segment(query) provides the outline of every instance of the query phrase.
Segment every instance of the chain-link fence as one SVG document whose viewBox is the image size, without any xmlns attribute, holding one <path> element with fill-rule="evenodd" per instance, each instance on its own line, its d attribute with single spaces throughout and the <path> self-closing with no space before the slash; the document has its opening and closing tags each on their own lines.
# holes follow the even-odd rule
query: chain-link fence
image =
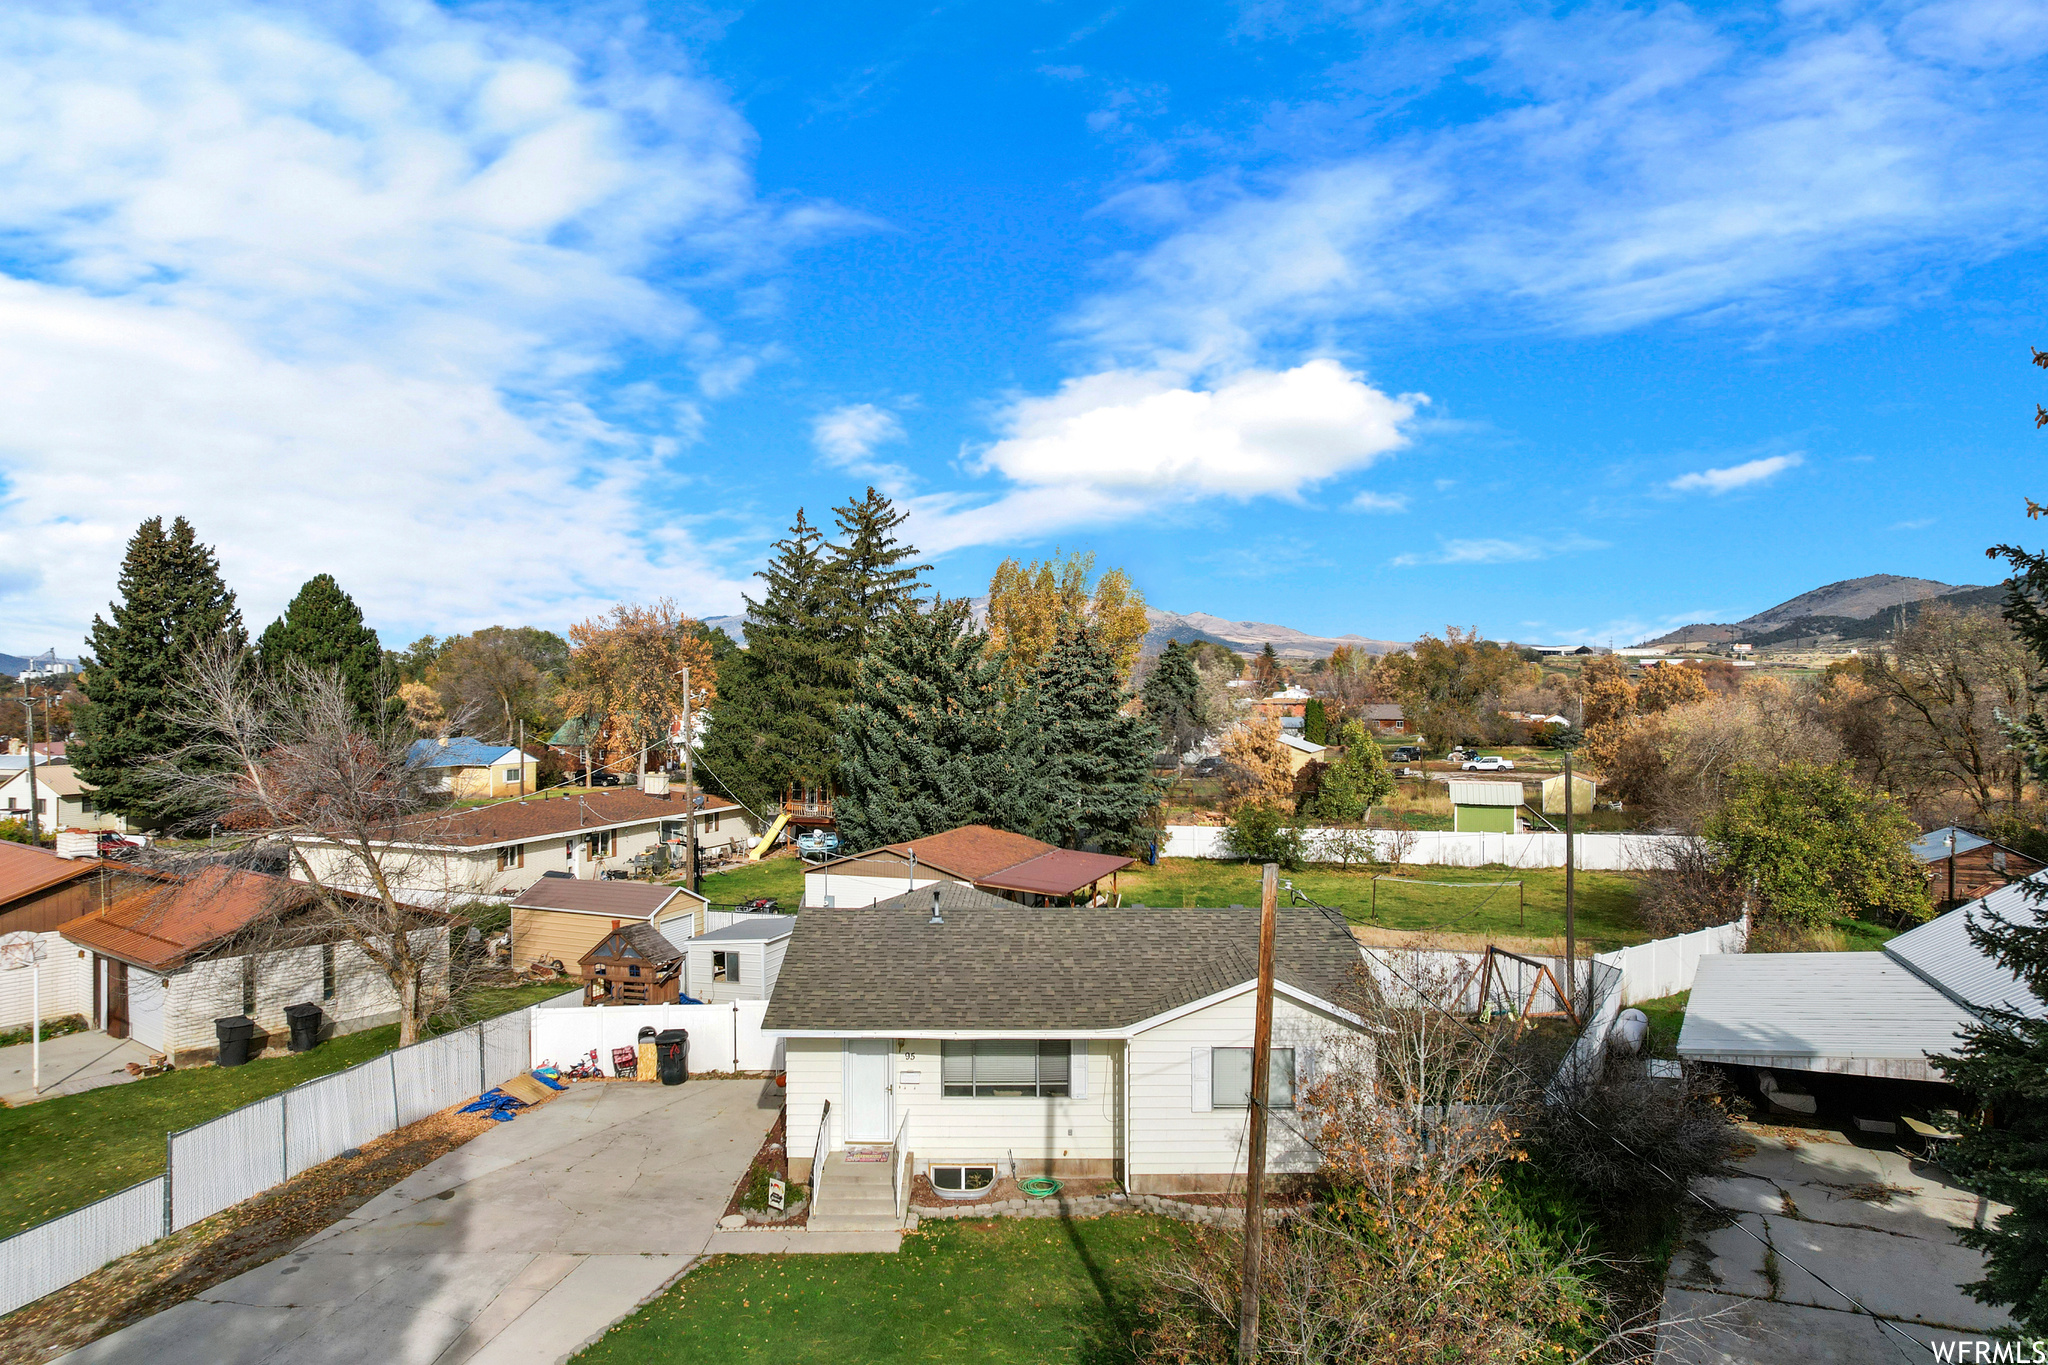
<svg viewBox="0 0 2048 1365">
<path fill-rule="evenodd" d="M 487 1090 L 529 1069 L 531 1053 L 529 1012 L 522 1010 L 391 1052 L 348 1069 L 318 1078 L 167 1137 L 167 1173 L 0 1241 L 0 1315 L 11 1312 L 159 1239 L 236 1204 L 368 1141 Z"/>
</svg>

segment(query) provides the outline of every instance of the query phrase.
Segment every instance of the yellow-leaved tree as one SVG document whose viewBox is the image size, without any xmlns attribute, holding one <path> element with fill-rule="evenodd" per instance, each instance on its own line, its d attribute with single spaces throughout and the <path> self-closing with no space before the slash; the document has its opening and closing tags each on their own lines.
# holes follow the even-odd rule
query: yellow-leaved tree
<svg viewBox="0 0 2048 1365">
<path fill-rule="evenodd" d="M 709 638 L 699 622 L 681 612 L 673 601 L 665 598 L 650 606 L 622 604 L 570 628 L 571 657 L 560 700 L 565 715 L 586 719 L 596 729 L 606 764 L 614 771 L 644 771 L 648 753 L 668 742 L 672 724 L 682 717 L 684 690 L 682 670 L 688 667 L 691 705 L 700 715 L 716 696 L 716 682 Z"/>
<path fill-rule="evenodd" d="M 988 614 L 991 651 L 1007 651 L 1007 670 L 1019 681 L 1028 680 L 1054 642 L 1062 620 L 1085 619 L 1094 629 L 1098 644 L 1115 659 L 1124 678 L 1128 679 L 1148 626 L 1144 599 L 1123 570 L 1113 567 L 1094 579 L 1095 556 L 1087 551 L 1060 555 L 1056 549 L 1053 558 L 1024 565 L 1011 558 L 999 565 L 991 581 Z"/>
</svg>

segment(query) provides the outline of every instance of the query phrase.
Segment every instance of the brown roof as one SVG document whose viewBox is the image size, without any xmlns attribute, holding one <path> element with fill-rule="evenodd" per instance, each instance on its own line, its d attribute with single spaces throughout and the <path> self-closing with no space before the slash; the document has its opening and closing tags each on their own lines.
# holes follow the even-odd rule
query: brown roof
<svg viewBox="0 0 2048 1365">
<path fill-rule="evenodd" d="M 539 839 L 659 819 L 685 820 L 689 809 L 680 791 L 670 797 L 652 796 L 635 789 L 592 792 L 577 796 L 517 799 L 421 818 L 408 824 L 417 832 L 409 836 L 424 842 L 472 847 Z M 740 810 L 736 803 L 713 796 L 704 796 L 699 811 Z"/>
<path fill-rule="evenodd" d="M 108 865 L 96 859 L 77 860 L 61 858 L 49 851 L 0 839 L 0 907 L 54 886 L 97 873 Z"/>
<path fill-rule="evenodd" d="M 919 862 L 978 882 L 986 876 L 1053 850 L 1053 846 L 1032 838 L 982 825 L 968 825 L 922 838 L 884 846 L 890 850 L 907 856 L 914 849 Z"/>
<path fill-rule="evenodd" d="M 679 895 L 689 900 L 703 900 L 683 887 L 617 880 L 543 876 L 511 902 L 514 908 L 568 911 L 610 916 L 614 918 L 648 920 Z"/>
<path fill-rule="evenodd" d="M 976 880 L 978 886 L 1055 896 L 1070 895 L 1132 864 L 1136 860 L 1126 857 L 1064 849 L 1054 849 Z"/>
<path fill-rule="evenodd" d="M 63 923 L 57 931 L 79 946 L 155 971 L 174 969 L 260 923 L 307 901 L 310 891 L 282 877 L 212 866 L 162 887 L 133 892 L 101 910 Z M 425 909 L 416 911 L 424 918 L 445 918 Z"/>
<path fill-rule="evenodd" d="M 659 930 L 647 924 L 637 922 L 623 925 L 609 934 L 579 959 L 579 965 L 588 965 L 600 956 L 610 959 L 634 958 L 658 963 L 671 962 L 684 955 Z"/>
</svg>

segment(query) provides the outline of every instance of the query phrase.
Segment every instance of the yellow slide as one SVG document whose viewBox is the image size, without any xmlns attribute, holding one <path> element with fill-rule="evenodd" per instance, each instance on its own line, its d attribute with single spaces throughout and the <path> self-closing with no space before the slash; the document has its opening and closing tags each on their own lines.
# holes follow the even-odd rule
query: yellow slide
<svg viewBox="0 0 2048 1365">
<path fill-rule="evenodd" d="M 776 838 L 788 823 L 789 817 L 787 813 L 781 813 L 771 826 L 764 837 L 754 846 L 749 855 L 749 861 L 759 861 L 773 845 Z"/>
</svg>

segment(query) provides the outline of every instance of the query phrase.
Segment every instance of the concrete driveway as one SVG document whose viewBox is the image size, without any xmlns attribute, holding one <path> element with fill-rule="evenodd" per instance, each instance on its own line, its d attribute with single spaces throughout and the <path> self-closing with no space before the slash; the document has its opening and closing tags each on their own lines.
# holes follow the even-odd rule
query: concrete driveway
<svg viewBox="0 0 2048 1365">
<path fill-rule="evenodd" d="M 1907 1344 L 1980 1337 L 2010 1323 L 2006 1313 L 1971 1300 L 1958 1286 L 1982 1277 L 1983 1257 L 1957 1243 L 1955 1232 L 2006 1212 L 1955 1185 L 1941 1169 L 1898 1152 L 1860 1147 L 1838 1132 L 1774 1128 L 1746 1132 L 1756 1151 L 1740 1163 L 1740 1178 L 1704 1182 L 1697 1188 L 1725 1212 L 1731 1223 L 1692 1240 L 1673 1257 L 1663 1316 L 1703 1319 L 1666 1337 L 1659 1349 L 1658 1365 L 1757 1365 L 1927 1361 L 1928 1350 Z M 1896 1331 L 1878 1325 L 1800 1267 L 1805 1266 L 1891 1323 Z"/>
<path fill-rule="evenodd" d="M 733 1191 L 779 1111 L 778 1093 L 762 1081 L 692 1081 L 678 1087 L 624 1083 L 578 1085 L 531 1113 L 496 1127 L 432 1163 L 285 1256 L 62 1358 L 74 1365 L 147 1360 L 154 1365 L 412 1365 L 548 1365 L 567 1356 L 666 1285 L 704 1251 Z"/>
<path fill-rule="evenodd" d="M 128 1061 L 146 1065 L 153 1050 L 131 1039 L 115 1039 L 100 1031 L 85 1031 L 45 1040 L 41 1045 L 41 1090 L 39 1095 L 33 1087 L 33 1044 L 23 1044 L 0 1048 L 0 1101 L 11 1107 L 137 1079 L 125 1071 Z"/>
</svg>

